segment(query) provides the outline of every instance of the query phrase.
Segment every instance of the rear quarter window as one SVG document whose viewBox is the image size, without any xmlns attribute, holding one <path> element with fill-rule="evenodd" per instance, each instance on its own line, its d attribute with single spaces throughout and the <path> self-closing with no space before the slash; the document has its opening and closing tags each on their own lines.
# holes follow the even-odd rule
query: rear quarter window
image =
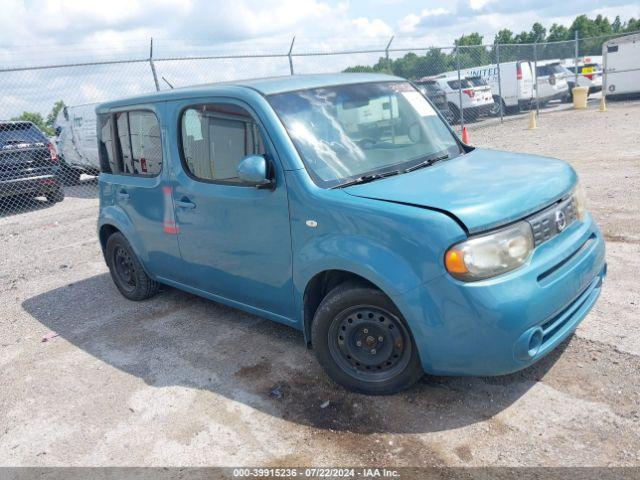
<svg viewBox="0 0 640 480">
<path fill-rule="evenodd" d="M 101 171 L 119 174 L 139 176 L 156 176 L 161 172 L 163 164 L 161 135 L 158 119 L 153 112 L 145 110 L 132 110 L 112 114 L 100 115 L 98 128 Z"/>
</svg>

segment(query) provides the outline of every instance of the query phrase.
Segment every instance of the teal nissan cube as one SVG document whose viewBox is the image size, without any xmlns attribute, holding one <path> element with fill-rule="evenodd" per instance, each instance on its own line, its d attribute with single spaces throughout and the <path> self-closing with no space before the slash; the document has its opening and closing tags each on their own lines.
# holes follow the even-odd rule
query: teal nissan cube
<svg viewBox="0 0 640 480">
<path fill-rule="evenodd" d="M 408 387 L 424 375 L 502 375 L 527 367 L 546 355 L 573 332 L 597 300 L 606 271 L 604 238 L 589 212 L 575 171 L 564 161 L 538 156 L 481 149 L 464 144 L 425 97 L 406 79 L 378 74 L 338 74 L 259 79 L 165 91 L 99 105 L 97 127 L 100 160 L 98 233 L 104 257 L 116 286 L 127 299 L 139 301 L 153 296 L 162 283 L 300 329 L 328 376 L 346 388 L 368 394 L 389 394 Z"/>
</svg>

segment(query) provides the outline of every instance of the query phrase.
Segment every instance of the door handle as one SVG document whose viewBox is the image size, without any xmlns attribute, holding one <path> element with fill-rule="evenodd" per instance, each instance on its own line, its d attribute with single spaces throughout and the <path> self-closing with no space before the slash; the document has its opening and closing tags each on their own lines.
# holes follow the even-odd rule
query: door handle
<svg viewBox="0 0 640 480">
<path fill-rule="evenodd" d="M 127 200 L 129 199 L 129 195 L 125 190 L 121 190 L 116 193 L 117 198 L 121 200 Z"/>
<path fill-rule="evenodd" d="M 196 208 L 196 204 L 192 202 L 186 198 L 181 199 L 183 200 L 177 201 L 175 203 L 176 207 L 186 209 L 192 209 Z"/>
</svg>

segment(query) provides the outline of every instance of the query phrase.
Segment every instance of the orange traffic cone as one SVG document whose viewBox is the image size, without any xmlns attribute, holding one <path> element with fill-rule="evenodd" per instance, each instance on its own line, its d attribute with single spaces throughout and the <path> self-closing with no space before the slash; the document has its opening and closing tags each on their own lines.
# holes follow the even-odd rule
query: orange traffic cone
<svg viewBox="0 0 640 480">
<path fill-rule="evenodd" d="M 470 139 L 466 126 L 464 128 L 463 126 L 461 138 L 462 142 L 468 145 L 470 145 Z"/>
</svg>

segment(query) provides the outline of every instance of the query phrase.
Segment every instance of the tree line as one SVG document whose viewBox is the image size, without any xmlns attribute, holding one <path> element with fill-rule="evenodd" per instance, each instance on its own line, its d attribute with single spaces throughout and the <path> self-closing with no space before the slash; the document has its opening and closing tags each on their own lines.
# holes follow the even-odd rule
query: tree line
<svg viewBox="0 0 640 480">
<path fill-rule="evenodd" d="M 41 113 L 25 111 L 18 116 L 11 118 L 12 121 L 28 121 L 32 123 L 46 135 L 50 137 L 55 135 L 55 122 L 59 112 L 65 107 L 64 101 L 60 100 L 54 103 L 54 105 L 45 119 Z"/>
<path fill-rule="evenodd" d="M 461 36 L 453 43 L 460 48 L 457 56 L 455 48 L 430 48 L 423 55 L 411 52 L 398 59 L 389 59 L 381 56 L 375 65 L 357 65 L 346 68 L 344 72 L 372 72 L 387 73 L 411 79 L 434 75 L 444 72 L 456 70 L 459 62 L 461 68 L 466 68 L 495 63 L 498 56 L 501 62 L 520 60 L 571 58 L 575 55 L 575 47 L 574 38 L 578 37 L 578 56 L 601 55 L 602 45 L 610 36 L 640 31 L 640 19 L 631 18 L 624 22 L 617 15 L 612 23 L 606 16 L 598 15 L 593 19 L 584 14 L 576 17 L 569 27 L 555 23 L 547 30 L 541 23 L 535 22 L 529 31 L 523 31 L 516 34 L 508 29 L 502 29 L 495 36 L 492 46 L 483 46 L 484 36 L 476 32 Z"/>
</svg>

